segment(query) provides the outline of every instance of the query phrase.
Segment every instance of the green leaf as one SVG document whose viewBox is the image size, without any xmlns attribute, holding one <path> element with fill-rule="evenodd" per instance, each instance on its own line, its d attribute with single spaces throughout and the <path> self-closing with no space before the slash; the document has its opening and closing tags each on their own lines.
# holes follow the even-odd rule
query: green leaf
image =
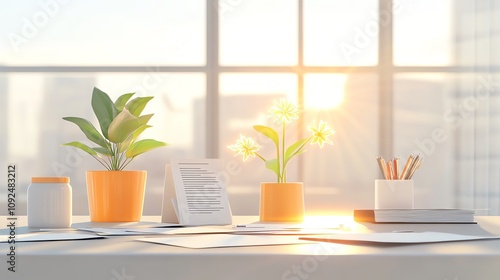
<svg viewBox="0 0 500 280">
<path fill-rule="evenodd" d="M 114 119 L 118 113 L 118 111 L 114 105 L 114 104 L 110 98 L 107 94 L 96 87 L 94 87 L 92 98 L 91 102 L 93 110 L 99 122 L 102 133 L 107 140 L 108 138 L 108 133 L 109 127 L 111 123 Z"/>
<path fill-rule="evenodd" d="M 108 137 L 111 142 L 116 143 L 121 143 L 126 140 L 129 136 L 141 126 L 140 122 L 138 118 L 134 116 L 125 108 L 122 112 L 120 112 L 109 126 Z"/>
<path fill-rule="evenodd" d="M 284 162 L 284 166 L 286 166 L 286 165 L 290 159 L 297 155 L 304 153 L 306 150 L 303 149 L 305 145 L 308 141 L 311 138 L 305 138 L 296 142 L 288 147 L 285 153 Z"/>
<path fill-rule="evenodd" d="M 273 171 L 278 177 L 279 178 L 280 176 L 279 163 L 277 159 L 272 159 L 270 160 L 266 160 L 265 163 L 266 168 L 267 168 Z"/>
<path fill-rule="evenodd" d="M 63 119 L 67 121 L 72 122 L 79 126 L 79 127 L 89 140 L 95 143 L 104 148 L 108 147 L 106 140 L 104 138 L 97 130 L 89 121 L 82 118 L 74 117 L 64 117 Z"/>
<path fill-rule="evenodd" d="M 149 114 L 147 115 L 139 116 L 139 120 L 142 125 L 146 125 L 152 117 L 155 114 Z"/>
<path fill-rule="evenodd" d="M 267 126 L 255 125 L 253 128 L 258 132 L 259 132 L 272 140 L 275 144 L 278 149 L 279 143 L 279 136 L 277 132 L 273 129 Z"/>
<path fill-rule="evenodd" d="M 125 106 L 128 101 L 135 93 L 128 93 L 120 96 L 114 103 L 115 106 L 117 110 L 121 112 Z"/>
<path fill-rule="evenodd" d="M 80 142 L 68 142 L 70 143 L 61 144 L 65 146 L 70 146 L 78 148 L 86 152 L 91 155 L 96 156 L 97 156 L 97 154 L 95 150 L 84 144 Z"/>
<path fill-rule="evenodd" d="M 112 156 L 112 152 L 108 149 L 107 149 L 100 147 L 96 147 L 92 148 L 92 149 L 99 154 L 102 154 L 108 156 Z"/>
<path fill-rule="evenodd" d="M 130 147 L 126 152 L 126 157 L 128 158 L 132 158 L 137 156 L 138 155 L 157 148 L 162 147 L 167 145 L 166 143 L 158 141 L 151 139 L 145 139 L 136 142 L 130 146 Z"/>
<path fill-rule="evenodd" d="M 129 110 L 131 114 L 137 117 L 139 117 L 142 112 L 147 104 L 153 97 L 151 96 L 149 97 L 138 97 L 130 101 L 125 107 Z"/>
<path fill-rule="evenodd" d="M 120 153 L 128 149 L 131 144 L 139 137 L 142 132 L 148 128 L 152 127 L 153 126 L 146 125 L 142 125 L 124 140 L 119 146 L 119 151 Z"/>
</svg>

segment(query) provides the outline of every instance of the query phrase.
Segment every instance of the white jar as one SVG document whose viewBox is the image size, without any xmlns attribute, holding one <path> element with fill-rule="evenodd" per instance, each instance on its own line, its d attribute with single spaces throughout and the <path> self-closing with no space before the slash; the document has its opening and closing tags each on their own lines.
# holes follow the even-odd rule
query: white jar
<svg viewBox="0 0 500 280">
<path fill-rule="evenodd" d="M 57 228 L 70 227 L 72 222 L 72 191 L 69 177 L 32 177 L 32 181 L 27 191 L 27 207 L 28 227 L 45 228 Z"/>
</svg>

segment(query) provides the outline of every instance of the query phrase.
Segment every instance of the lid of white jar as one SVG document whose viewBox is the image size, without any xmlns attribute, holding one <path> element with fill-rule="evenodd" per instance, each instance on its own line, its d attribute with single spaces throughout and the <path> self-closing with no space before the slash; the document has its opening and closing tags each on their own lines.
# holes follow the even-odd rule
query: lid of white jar
<svg viewBox="0 0 500 280">
<path fill-rule="evenodd" d="M 68 183 L 70 182 L 70 178 L 68 177 L 32 177 L 31 183 Z"/>
</svg>

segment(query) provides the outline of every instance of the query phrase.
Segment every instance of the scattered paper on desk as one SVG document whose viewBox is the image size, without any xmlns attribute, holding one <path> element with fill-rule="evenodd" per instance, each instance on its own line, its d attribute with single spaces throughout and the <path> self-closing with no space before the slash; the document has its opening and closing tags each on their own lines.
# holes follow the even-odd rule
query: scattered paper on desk
<svg viewBox="0 0 500 280">
<path fill-rule="evenodd" d="M 268 230 L 255 231 L 257 230 L 247 231 L 236 231 L 232 233 L 234 234 L 251 235 L 293 235 L 297 236 L 310 235 L 326 235 L 337 234 L 339 233 L 339 229 L 295 229 L 297 230 L 291 229 L 286 229 L 278 230 L 266 229 Z"/>
<path fill-rule="evenodd" d="M 172 235 L 179 234 L 200 234 L 223 233 L 230 233 L 232 229 L 223 228 L 219 228 L 205 227 L 200 226 L 196 227 L 173 228 L 156 228 L 134 229 L 130 229 L 127 231 L 146 234 L 168 234 Z"/>
<path fill-rule="evenodd" d="M 138 225 L 127 227 L 120 226 L 116 227 L 81 227 L 76 229 L 83 231 L 92 232 L 104 236 L 121 236 L 134 235 L 157 234 L 162 233 L 169 230 L 182 227 L 182 226 L 178 224 L 164 223 L 155 223 L 151 224 Z"/>
<path fill-rule="evenodd" d="M 151 234 L 181 235 L 200 234 L 234 234 L 271 235 L 301 235 L 324 234 L 338 233 L 338 229 L 319 229 L 315 228 L 311 229 L 305 229 L 293 227 L 289 225 L 284 227 L 278 227 L 274 225 L 265 226 L 264 224 L 260 226 L 247 226 L 243 227 L 233 226 L 200 226 L 194 227 L 172 228 L 154 228 L 128 229 L 127 231 L 136 233 Z"/>
<path fill-rule="evenodd" d="M 233 247 L 258 246 L 281 245 L 300 244 L 313 243 L 310 241 L 304 240 L 300 240 L 295 236 L 272 236 L 250 235 L 239 235 L 217 234 L 210 234 L 208 235 L 203 235 L 166 238 L 151 238 L 137 239 L 140 241 L 182 247 L 197 249 Z"/>
<path fill-rule="evenodd" d="M 382 233 L 366 233 L 340 234 L 309 237 L 301 237 L 300 240 L 305 240 L 325 242 L 347 242 L 355 244 L 357 242 L 364 242 L 381 243 L 394 244 L 429 243 L 441 242 L 464 241 L 490 239 L 500 239 L 500 236 L 476 236 L 456 234 L 440 232 L 384 232 Z"/>
<path fill-rule="evenodd" d="M 128 226 L 130 227 L 125 226 L 115 227 L 116 228 L 124 228 L 128 229 L 133 228 L 170 228 L 183 227 L 184 225 L 177 223 L 150 223 L 148 224 L 143 224 L 135 226 Z"/>
<path fill-rule="evenodd" d="M 139 221 L 135 222 L 83 222 L 73 223 L 72 228 L 80 229 L 85 228 L 128 228 L 126 229 L 133 228 L 137 228 L 160 227 L 177 227 L 182 226 L 178 224 L 153 222 L 154 221 Z M 143 217 L 146 218 L 148 217 Z"/>
<path fill-rule="evenodd" d="M 140 235 L 145 235 L 145 233 L 139 231 L 137 232 L 129 230 L 131 229 L 121 228 L 80 228 L 77 230 L 83 231 L 92 232 L 97 234 L 101 236 L 121 236 Z"/>
<path fill-rule="evenodd" d="M 75 240 L 93 239 L 100 238 L 104 238 L 101 236 L 91 235 L 87 234 L 69 233 L 31 233 L 25 234 L 17 235 L 15 241 L 18 242 L 25 242 L 48 241 L 54 241 Z M 8 240 L 0 240 L 0 243 L 4 243 Z"/>
</svg>

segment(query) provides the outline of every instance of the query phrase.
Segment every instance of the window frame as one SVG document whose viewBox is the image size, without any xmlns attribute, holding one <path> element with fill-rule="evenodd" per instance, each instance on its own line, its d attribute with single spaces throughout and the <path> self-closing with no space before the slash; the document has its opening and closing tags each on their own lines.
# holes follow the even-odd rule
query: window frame
<svg viewBox="0 0 500 280">
<path fill-rule="evenodd" d="M 314 73 L 348 74 L 353 72 L 360 73 L 372 73 L 378 75 L 379 113 L 378 119 L 379 123 L 379 154 L 393 154 L 393 115 L 392 111 L 394 91 L 393 86 L 393 78 L 395 74 L 404 73 L 457 73 L 498 71 L 500 67 L 480 66 L 397 66 L 393 64 L 393 19 L 388 21 L 380 16 L 393 6 L 395 0 L 378 0 L 379 22 L 383 20 L 388 24 L 379 24 L 378 57 L 378 63 L 374 66 L 340 66 L 336 67 L 324 66 L 310 66 L 304 65 L 304 20 L 303 13 L 305 0 L 298 0 L 298 43 L 298 53 L 297 66 L 220 66 L 219 61 L 219 18 L 220 8 L 223 0 L 206 0 L 205 7 L 206 11 L 206 64 L 202 66 L 153 66 L 149 65 L 141 66 L 14 66 L 0 65 L 0 73 L 56 73 L 60 72 L 71 73 L 97 72 L 102 73 L 125 73 L 129 72 L 146 73 L 153 69 L 160 73 L 204 73 L 206 77 L 206 144 L 205 151 L 208 158 L 219 157 L 219 78 L 221 73 L 292 73 L 297 75 L 297 99 L 301 107 L 304 102 L 304 75 Z"/>
</svg>

